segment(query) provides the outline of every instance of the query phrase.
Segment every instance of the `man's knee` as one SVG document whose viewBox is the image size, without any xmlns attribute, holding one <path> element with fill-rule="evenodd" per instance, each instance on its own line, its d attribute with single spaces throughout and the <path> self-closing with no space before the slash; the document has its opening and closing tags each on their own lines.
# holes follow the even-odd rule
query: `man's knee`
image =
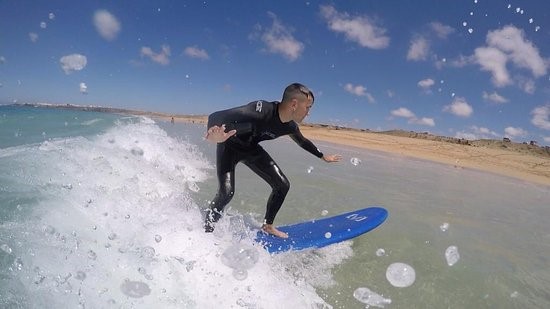
<svg viewBox="0 0 550 309">
<path fill-rule="evenodd" d="M 234 190 L 233 190 L 229 188 L 223 188 L 219 190 L 217 195 L 215 199 L 211 203 L 211 208 L 220 210 L 224 208 L 232 199 L 234 195 Z"/>
<path fill-rule="evenodd" d="M 281 179 L 281 181 L 276 183 L 273 187 L 273 190 L 278 192 L 283 195 L 286 195 L 290 189 L 290 183 L 286 177 L 283 179 Z"/>
</svg>

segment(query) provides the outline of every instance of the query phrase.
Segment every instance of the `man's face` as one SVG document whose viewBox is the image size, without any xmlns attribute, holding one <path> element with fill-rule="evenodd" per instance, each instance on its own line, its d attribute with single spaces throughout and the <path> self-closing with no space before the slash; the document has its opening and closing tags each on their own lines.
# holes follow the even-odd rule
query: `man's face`
<svg viewBox="0 0 550 309">
<path fill-rule="evenodd" d="M 313 106 L 313 102 L 311 97 L 306 97 L 308 98 L 304 98 L 300 100 L 297 100 L 296 109 L 294 112 L 294 119 L 297 123 L 301 123 L 304 119 L 305 117 L 309 115 L 309 112 L 312 106 Z"/>
</svg>

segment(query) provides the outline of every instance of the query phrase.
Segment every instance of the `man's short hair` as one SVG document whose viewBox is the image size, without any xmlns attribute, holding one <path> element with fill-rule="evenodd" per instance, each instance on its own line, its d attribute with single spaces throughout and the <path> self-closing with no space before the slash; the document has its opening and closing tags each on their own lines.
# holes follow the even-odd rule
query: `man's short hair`
<svg viewBox="0 0 550 309">
<path fill-rule="evenodd" d="M 298 83 L 294 83 L 287 86 L 284 91 L 282 101 L 283 102 L 289 101 L 295 98 L 300 98 L 303 96 L 305 96 L 312 99 L 312 102 L 314 102 L 314 96 L 311 90 L 302 84 Z"/>
</svg>

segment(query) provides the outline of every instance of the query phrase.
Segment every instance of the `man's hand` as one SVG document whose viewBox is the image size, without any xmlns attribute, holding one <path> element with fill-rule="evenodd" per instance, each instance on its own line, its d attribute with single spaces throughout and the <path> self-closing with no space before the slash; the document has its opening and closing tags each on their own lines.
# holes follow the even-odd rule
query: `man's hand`
<svg viewBox="0 0 550 309">
<path fill-rule="evenodd" d="M 225 124 L 220 125 L 222 126 L 213 126 L 208 129 L 206 135 L 205 134 L 205 139 L 211 142 L 220 143 L 225 142 L 227 139 L 236 134 L 237 130 L 232 130 L 228 132 L 225 132 Z"/>
<path fill-rule="evenodd" d="M 326 162 L 339 162 L 341 160 L 342 156 L 340 155 L 323 155 L 322 159 Z"/>
</svg>

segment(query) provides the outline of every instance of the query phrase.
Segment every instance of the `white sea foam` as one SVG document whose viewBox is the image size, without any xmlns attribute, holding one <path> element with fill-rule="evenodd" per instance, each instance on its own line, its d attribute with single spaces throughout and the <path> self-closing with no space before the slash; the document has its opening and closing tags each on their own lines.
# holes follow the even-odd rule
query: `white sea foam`
<svg viewBox="0 0 550 309">
<path fill-rule="evenodd" d="M 96 119 L 93 119 L 85 121 L 82 122 L 82 125 L 89 126 L 90 126 L 96 123 L 103 121 L 103 119 L 98 118 L 94 118 Z"/>
<path fill-rule="evenodd" d="M 190 187 L 200 187 L 212 166 L 193 145 L 171 138 L 152 121 L 122 121 L 116 127 L 93 139 L 80 137 L 43 142 L 39 147 L 28 147 L 10 160 L 21 167 L 19 185 L 31 188 L 37 202 L 27 220 L 2 225 L 3 231 L 15 236 L 16 246 L 11 245 L 13 257 L 10 284 L 17 298 L 1 300 L 8 304 L 18 303 L 24 307 L 79 307 L 95 308 L 108 307 L 211 308 L 246 307 L 250 308 L 313 307 L 331 308 L 315 293 L 315 288 L 334 284 L 330 270 L 352 254 L 349 242 L 321 250 L 271 256 L 254 242 L 238 223 L 244 220 L 237 212 L 223 217 L 213 234 L 204 234 L 200 208 L 192 198 Z M 239 244 L 246 248 L 255 261 L 246 265 L 246 278 L 235 276 L 235 268 L 224 265 L 222 255 Z"/>
</svg>

